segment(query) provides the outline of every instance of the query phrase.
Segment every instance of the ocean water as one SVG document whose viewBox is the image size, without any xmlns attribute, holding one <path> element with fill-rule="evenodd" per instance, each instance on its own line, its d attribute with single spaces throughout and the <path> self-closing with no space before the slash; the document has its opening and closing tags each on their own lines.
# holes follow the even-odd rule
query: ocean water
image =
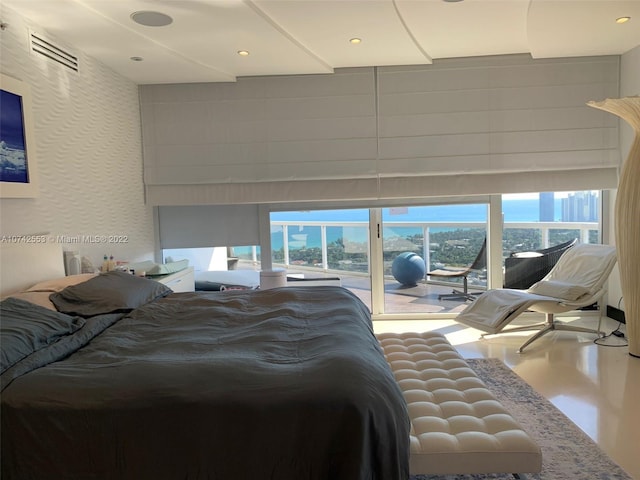
<svg viewBox="0 0 640 480">
<path fill-rule="evenodd" d="M 367 242 L 369 214 L 367 209 L 357 209 L 353 210 L 330 210 L 275 212 L 271 214 L 271 223 L 282 221 L 293 222 L 297 221 L 332 222 L 364 222 L 363 227 L 327 227 L 327 242 L 330 243 L 340 238 L 348 238 L 354 242 Z M 483 204 L 471 205 L 413 206 L 400 209 L 383 208 L 383 222 L 485 222 L 487 218 L 487 206 Z M 503 209 L 505 222 L 539 222 L 539 199 L 504 200 Z M 290 226 L 288 230 L 289 236 L 289 249 L 304 248 L 321 247 L 321 228 L 316 226 Z M 422 233 L 422 229 L 413 227 L 386 227 L 384 233 L 385 238 L 396 237 L 405 238 Z M 272 250 L 278 250 L 283 247 L 282 229 L 271 232 Z M 555 216 L 559 218 L 561 210 L 561 199 L 555 199 Z"/>
<path fill-rule="evenodd" d="M 485 221 L 487 213 L 486 205 L 480 204 L 467 205 L 419 206 L 406 208 L 406 213 L 398 213 L 398 209 L 383 208 L 383 216 L 386 220 L 393 221 L 450 221 L 454 222 L 463 221 Z M 306 211 L 272 212 L 271 217 L 272 222 L 283 221 L 368 221 L 368 209 L 358 209 L 348 210 L 320 210 Z M 503 201 L 503 211 L 506 222 L 532 222 L 539 221 L 539 199 L 521 199 Z M 557 198 L 555 202 L 555 218 L 559 220 L 562 206 L 561 199 Z"/>
</svg>

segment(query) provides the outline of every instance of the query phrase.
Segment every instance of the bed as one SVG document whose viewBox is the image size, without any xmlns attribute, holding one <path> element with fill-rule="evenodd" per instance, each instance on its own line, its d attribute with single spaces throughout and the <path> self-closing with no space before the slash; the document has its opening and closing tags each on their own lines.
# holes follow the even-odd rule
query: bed
<svg viewBox="0 0 640 480">
<path fill-rule="evenodd" d="M 406 403 L 372 330 L 368 309 L 346 289 L 332 286 L 300 287 L 222 292 L 170 293 L 159 283 L 113 271 L 61 288 L 61 281 L 43 285 L 59 312 L 17 296 L 3 300 L 3 321 L 18 328 L 10 335 L 3 331 L 2 420 L 2 479 L 14 479 L 265 479 L 407 479 L 409 475 L 409 422 Z M 5 338 L 25 334 L 39 338 L 31 346 L 32 352 L 18 360 L 6 358 Z M 8 274 L 3 266 L 3 292 Z"/>
</svg>

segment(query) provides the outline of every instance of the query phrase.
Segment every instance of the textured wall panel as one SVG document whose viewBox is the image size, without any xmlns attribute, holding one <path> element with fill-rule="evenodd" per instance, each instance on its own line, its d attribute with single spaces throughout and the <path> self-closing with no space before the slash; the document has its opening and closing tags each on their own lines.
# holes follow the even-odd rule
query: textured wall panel
<svg viewBox="0 0 640 480">
<path fill-rule="evenodd" d="M 153 259 L 153 232 L 151 208 L 144 204 L 140 120 L 137 86 L 71 46 L 62 44 L 80 57 L 80 72 L 76 73 L 29 51 L 28 28 L 43 34 L 41 28 L 2 6 L 2 20 L 9 24 L 9 28 L 1 32 L 0 63 L 3 74 L 25 81 L 31 86 L 33 109 L 35 151 L 40 181 L 39 197 L 32 199 L 2 199 L 0 225 L 2 235 L 49 232 L 55 237 L 72 237 L 87 235 L 126 235 L 127 243 L 90 243 L 82 240 L 77 244 L 62 242 L 65 249 L 78 250 L 99 265 L 103 254 L 112 254 L 119 259 Z"/>
</svg>

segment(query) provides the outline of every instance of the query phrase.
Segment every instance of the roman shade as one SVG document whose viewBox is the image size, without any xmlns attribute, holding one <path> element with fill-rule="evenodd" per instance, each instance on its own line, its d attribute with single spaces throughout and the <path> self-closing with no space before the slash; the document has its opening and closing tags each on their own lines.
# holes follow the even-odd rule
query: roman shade
<svg viewBox="0 0 640 480">
<path fill-rule="evenodd" d="M 617 120 L 586 106 L 588 100 L 617 96 L 619 57 L 609 56 L 532 60 L 527 54 L 441 60 L 424 66 L 339 69 L 334 74 L 240 78 L 236 84 L 150 85 L 140 86 L 144 151 L 144 171 L 147 200 L 152 205 L 227 204 L 351 200 L 615 188 L 619 161 Z"/>
<path fill-rule="evenodd" d="M 193 205 L 191 206 L 166 206 L 158 208 L 157 221 L 161 249 L 182 248 L 196 248 L 235 245 L 256 245 L 260 243 L 258 214 L 259 210 L 257 205 Z"/>
</svg>

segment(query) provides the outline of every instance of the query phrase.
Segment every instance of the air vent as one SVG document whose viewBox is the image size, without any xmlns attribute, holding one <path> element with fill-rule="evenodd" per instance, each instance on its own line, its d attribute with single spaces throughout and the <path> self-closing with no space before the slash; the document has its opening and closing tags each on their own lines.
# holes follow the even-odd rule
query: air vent
<svg viewBox="0 0 640 480">
<path fill-rule="evenodd" d="M 30 31 L 30 41 L 31 51 L 41 55 L 64 66 L 69 69 L 78 72 L 79 68 L 79 62 L 78 57 L 39 34 L 32 31 Z"/>
</svg>

